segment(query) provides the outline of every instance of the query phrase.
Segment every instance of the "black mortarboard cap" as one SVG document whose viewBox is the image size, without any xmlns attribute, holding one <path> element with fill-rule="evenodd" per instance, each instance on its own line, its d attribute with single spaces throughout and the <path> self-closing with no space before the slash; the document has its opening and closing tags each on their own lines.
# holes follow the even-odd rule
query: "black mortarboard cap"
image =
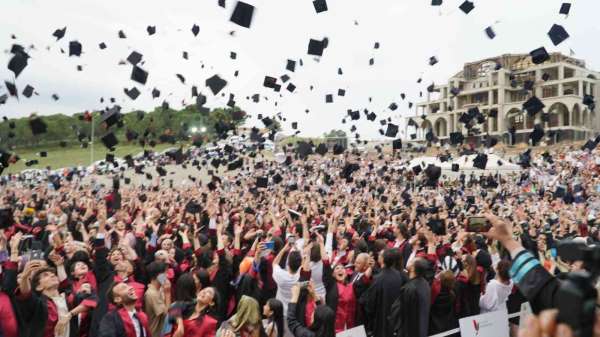
<svg viewBox="0 0 600 337">
<path fill-rule="evenodd" d="M 185 84 L 185 77 L 181 74 L 176 74 L 176 77 L 183 83 L 181 84 Z"/>
<path fill-rule="evenodd" d="M 422 169 L 421 165 L 416 165 L 412 167 L 412 170 L 415 175 L 419 175 L 422 171 Z"/>
<path fill-rule="evenodd" d="M 200 27 L 198 25 L 194 24 L 191 29 L 191 33 L 192 32 L 194 36 L 197 36 L 200 30 Z"/>
<path fill-rule="evenodd" d="M 126 88 L 125 87 L 124 92 L 130 99 L 134 100 L 138 98 L 140 94 L 139 90 L 135 87 L 134 87 L 131 89 Z"/>
<path fill-rule="evenodd" d="M 71 41 L 69 44 L 69 56 L 80 56 L 82 52 L 82 46 L 80 42 L 76 41 Z"/>
<path fill-rule="evenodd" d="M 67 27 L 65 27 L 61 29 L 56 29 L 52 35 L 52 36 L 56 37 L 56 41 L 60 40 L 61 39 L 65 36 Z"/>
<path fill-rule="evenodd" d="M 313 39 L 310 39 L 308 47 L 308 54 L 310 55 L 321 56 L 323 55 L 323 51 L 325 47 L 324 40 L 322 41 L 317 40 Z"/>
<path fill-rule="evenodd" d="M 583 100 L 583 104 L 587 106 L 591 111 L 594 111 L 595 107 L 595 105 L 594 96 L 592 95 L 584 94 Z"/>
<path fill-rule="evenodd" d="M 345 90 L 343 89 L 338 89 L 338 96 L 345 96 Z"/>
<path fill-rule="evenodd" d="M 34 89 L 32 86 L 28 85 L 27 85 L 24 90 L 23 89 L 22 95 L 28 98 L 29 98 L 33 95 Z"/>
<path fill-rule="evenodd" d="M 367 119 L 371 121 L 375 121 L 377 117 L 377 115 L 373 112 L 371 112 L 367 115 Z"/>
<path fill-rule="evenodd" d="M 333 101 L 333 95 L 331 94 L 327 94 L 325 98 L 326 103 L 332 103 Z"/>
<path fill-rule="evenodd" d="M 485 29 L 485 32 L 489 39 L 494 39 L 496 36 L 496 34 L 491 26 L 490 26 Z"/>
<path fill-rule="evenodd" d="M 143 56 L 143 55 L 133 50 L 127 58 L 127 61 L 133 65 L 135 66 L 136 65 L 142 60 Z"/>
<path fill-rule="evenodd" d="M 431 56 L 429 60 L 429 65 L 432 66 L 438 63 L 438 60 L 436 56 Z"/>
<path fill-rule="evenodd" d="M 450 141 L 452 145 L 462 144 L 464 140 L 464 137 L 462 133 L 460 132 L 453 132 L 451 133 L 450 134 Z"/>
<path fill-rule="evenodd" d="M 561 43 L 568 38 L 569 38 L 569 35 L 563 26 L 555 24 L 553 24 L 553 25 L 548 33 L 548 35 L 555 46 L 559 45 Z"/>
<path fill-rule="evenodd" d="M 385 134 L 386 137 L 394 137 L 397 135 L 398 131 L 398 126 L 394 124 L 388 122 L 387 127 Z"/>
<path fill-rule="evenodd" d="M 326 0 L 314 0 L 313 3 L 316 13 L 320 13 L 328 10 Z"/>
<path fill-rule="evenodd" d="M 360 112 L 358 110 L 354 111 L 350 110 L 349 112 L 348 110 L 348 113 L 351 118 L 351 120 L 359 120 L 360 118 Z"/>
<path fill-rule="evenodd" d="M 227 167 L 227 168 L 229 171 L 238 169 L 242 167 L 243 167 L 243 158 L 238 158 L 238 159 L 234 161 L 229 163 Z"/>
<path fill-rule="evenodd" d="M 226 1 L 224 0 L 218 0 L 218 5 L 223 8 L 227 7 L 226 6 Z"/>
<path fill-rule="evenodd" d="M 542 110 L 545 106 L 541 100 L 535 96 L 533 96 L 527 100 L 523 105 L 523 110 L 527 111 L 527 112 L 529 116 L 533 116 Z"/>
<path fill-rule="evenodd" d="M 152 96 L 153 98 L 157 98 L 160 97 L 160 90 L 159 90 L 155 88 L 152 91 Z"/>
<path fill-rule="evenodd" d="M 30 127 L 34 136 L 37 135 L 42 134 L 47 132 L 47 126 L 45 122 L 39 117 L 35 117 L 31 119 L 30 118 L 29 123 Z"/>
<path fill-rule="evenodd" d="M 154 35 L 156 32 L 156 26 L 147 26 L 147 31 L 148 35 Z"/>
<path fill-rule="evenodd" d="M 221 78 L 217 75 L 216 74 L 209 78 L 205 81 L 205 85 L 209 87 L 214 95 L 216 95 L 227 85 L 227 81 Z"/>
<path fill-rule="evenodd" d="M 540 47 L 540 48 L 534 50 L 530 52 L 530 55 L 534 64 L 540 64 L 550 59 L 549 55 L 544 47 Z"/>
<path fill-rule="evenodd" d="M 321 143 L 316 147 L 315 152 L 323 156 L 323 155 L 327 154 L 328 150 L 328 148 L 326 144 L 325 143 Z"/>
<path fill-rule="evenodd" d="M 536 124 L 533 129 L 530 135 L 530 139 L 532 140 L 532 144 L 535 145 L 542 139 L 544 135 L 544 131 L 542 125 L 540 124 Z"/>
<path fill-rule="evenodd" d="M 241 1 L 238 1 L 233 12 L 231 16 L 230 21 L 235 23 L 243 27 L 250 28 L 252 20 L 254 10 L 254 6 Z"/>
<path fill-rule="evenodd" d="M 451 170 L 454 172 L 458 172 L 459 170 L 459 164 L 455 163 L 454 162 L 451 166 Z"/>
<path fill-rule="evenodd" d="M 550 75 L 548 73 L 544 73 L 542 74 L 542 78 L 544 81 L 548 81 L 550 79 Z"/>
<path fill-rule="evenodd" d="M 393 111 L 397 110 L 398 106 L 397 104 L 393 102 L 393 103 L 390 104 L 388 108 L 389 109 L 392 111 Z"/>
<path fill-rule="evenodd" d="M 482 170 L 486 168 L 488 157 L 486 154 L 480 154 L 482 153 L 476 155 L 476 156 L 473 160 L 473 166 Z"/>
<path fill-rule="evenodd" d="M 433 82 L 432 84 L 427 87 L 427 91 L 430 93 L 431 93 L 435 90 L 435 86 Z"/>
<path fill-rule="evenodd" d="M 134 66 L 132 70 L 131 76 L 131 80 L 132 80 L 139 83 L 143 85 L 145 85 L 147 80 L 148 74 L 146 71 L 141 68 L 137 66 Z"/>
<path fill-rule="evenodd" d="M 166 176 L 167 172 L 162 166 L 157 166 L 156 168 L 156 172 L 162 177 Z"/>
<path fill-rule="evenodd" d="M 256 182 L 256 187 L 259 188 L 267 188 L 268 186 L 268 177 L 257 177 Z"/>
<path fill-rule="evenodd" d="M 464 1 L 459 7 L 465 14 L 469 14 L 474 8 L 474 6 L 473 2 L 466 0 L 468 1 Z"/>
<path fill-rule="evenodd" d="M 112 151 L 117 144 L 118 144 L 118 140 L 112 131 L 108 133 L 101 138 L 102 143 L 110 150 Z"/>
<path fill-rule="evenodd" d="M 568 15 L 570 11 L 571 5 L 571 3 L 562 3 L 559 13 L 561 14 Z"/>
<path fill-rule="evenodd" d="M 115 106 L 111 108 L 102 114 L 101 124 L 102 123 L 106 123 L 106 127 L 109 128 L 119 122 L 121 118 L 120 110 L 121 110 L 120 106 L 116 105 Z"/>
<path fill-rule="evenodd" d="M 393 150 L 398 150 L 402 149 L 402 141 L 401 139 L 397 139 L 392 142 L 392 146 Z"/>
<path fill-rule="evenodd" d="M 293 72 L 295 71 L 296 61 L 287 59 L 287 63 L 286 66 L 286 70 Z"/>
<path fill-rule="evenodd" d="M 10 70 L 15 74 L 15 78 L 19 76 L 26 66 L 27 66 L 28 62 L 29 55 L 23 51 L 19 51 L 13 54 L 13 56 L 9 62 L 7 67 Z"/>
<path fill-rule="evenodd" d="M 303 141 L 299 142 L 297 144 L 296 152 L 302 157 L 306 157 L 311 154 L 313 153 L 312 145 L 310 143 Z"/>
<path fill-rule="evenodd" d="M 431 0 L 431 6 L 441 6 L 443 2 L 443 0 Z"/>
<path fill-rule="evenodd" d="M 105 161 L 107 162 L 114 163 L 115 159 L 115 155 L 111 153 L 107 153 L 105 157 Z"/>
<path fill-rule="evenodd" d="M 293 83 L 289 83 L 287 87 L 287 90 L 290 92 L 294 92 L 296 88 L 296 87 Z"/>
<path fill-rule="evenodd" d="M 123 30 L 119 30 L 118 35 L 119 38 L 121 39 L 125 39 L 127 38 L 126 35 Z"/>
<path fill-rule="evenodd" d="M 101 42 L 100 44 L 99 42 L 99 47 L 101 50 L 106 49 L 107 45 L 103 42 Z"/>
<path fill-rule="evenodd" d="M 338 155 L 344 153 L 345 149 L 344 146 L 343 146 L 339 144 L 334 144 L 333 150 L 333 154 L 336 155 Z"/>
</svg>

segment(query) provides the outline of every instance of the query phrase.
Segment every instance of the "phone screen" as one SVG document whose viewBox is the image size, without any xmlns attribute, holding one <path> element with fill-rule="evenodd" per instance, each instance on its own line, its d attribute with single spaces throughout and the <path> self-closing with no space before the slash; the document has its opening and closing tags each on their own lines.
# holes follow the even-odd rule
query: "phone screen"
<svg viewBox="0 0 600 337">
<path fill-rule="evenodd" d="M 269 242 L 264 242 L 264 248 L 267 250 L 274 250 L 275 248 L 275 242 L 273 241 L 267 241 Z"/>
<path fill-rule="evenodd" d="M 469 217 L 468 219 L 467 228 L 467 232 L 473 232 L 477 233 L 488 232 L 491 227 L 491 226 L 485 217 Z"/>
</svg>

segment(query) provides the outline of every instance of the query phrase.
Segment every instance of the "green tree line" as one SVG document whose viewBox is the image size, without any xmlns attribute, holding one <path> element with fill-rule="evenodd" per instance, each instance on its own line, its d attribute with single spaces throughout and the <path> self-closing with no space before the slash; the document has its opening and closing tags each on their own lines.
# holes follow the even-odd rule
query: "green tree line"
<svg viewBox="0 0 600 337">
<path fill-rule="evenodd" d="M 219 122 L 236 126 L 243 125 L 248 116 L 237 107 L 231 108 L 219 108 L 208 111 L 199 111 L 195 105 L 190 105 L 180 110 L 158 107 L 151 111 L 141 111 L 137 110 L 122 114 L 122 126 L 113 126 L 110 130 L 114 131 L 120 142 L 127 143 L 126 132 L 130 130 L 136 132 L 141 138 L 147 130 L 150 134 L 145 140 L 155 140 L 158 144 L 160 135 L 166 134 L 174 136 L 176 140 L 188 140 L 194 136 L 191 131 L 192 128 L 200 129 L 207 128 L 204 133 L 194 135 L 209 141 L 215 139 L 215 125 Z M 33 135 L 30 125 L 30 117 L 12 119 L 0 123 L 0 147 L 10 149 L 18 149 L 57 145 L 64 141 L 69 146 L 77 146 L 81 144 L 77 134 L 83 135 L 85 143 L 91 135 L 92 129 L 92 122 L 83 119 L 83 112 L 70 116 L 59 114 L 40 116 L 47 126 L 47 130 L 44 134 Z M 99 111 L 91 112 L 93 116 L 94 130 L 94 143 L 108 132 L 101 123 L 102 116 Z M 9 127 L 14 122 L 14 128 Z"/>
</svg>

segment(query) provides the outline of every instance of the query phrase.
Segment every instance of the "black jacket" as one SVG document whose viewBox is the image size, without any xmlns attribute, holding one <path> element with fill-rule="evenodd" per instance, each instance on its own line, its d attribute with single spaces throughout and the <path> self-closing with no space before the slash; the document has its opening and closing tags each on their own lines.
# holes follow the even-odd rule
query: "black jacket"
<svg viewBox="0 0 600 337">
<path fill-rule="evenodd" d="M 428 332 L 431 336 L 445 331 L 451 330 L 458 327 L 458 322 L 455 311 L 456 297 L 454 293 L 447 290 L 442 290 L 436 297 L 431 306 L 430 313 L 429 331 Z"/>
<path fill-rule="evenodd" d="M 387 337 L 391 336 L 391 327 L 388 322 L 388 317 L 391 307 L 394 302 L 400 295 L 400 291 L 402 287 L 406 282 L 407 278 L 405 274 L 393 268 L 383 268 L 379 274 L 375 278 L 372 284 L 369 288 L 362 296 L 359 301 L 359 305 L 363 305 L 367 320 L 367 330 L 373 333 L 373 337 Z"/>
</svg>

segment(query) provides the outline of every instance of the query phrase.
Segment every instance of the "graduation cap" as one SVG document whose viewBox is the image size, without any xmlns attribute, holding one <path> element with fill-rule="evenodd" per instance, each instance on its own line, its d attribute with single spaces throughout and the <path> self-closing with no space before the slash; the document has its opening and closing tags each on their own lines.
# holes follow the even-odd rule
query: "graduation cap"
<svg viewBox="0 0 600 337">
<path fill-rule="evenodd" d="M 102 115 L 101 123 L 105 123 L 106 124 L 106 128 L 109 128 L 119 122 L 121 118 L 120 110 L 120 106 L 116 105 L 115 106 L 111 108 Z"/>
<path fill-rule="evenodd" d="M 311 154 L 313 153 L 312 145 L 310 143 L 303 141 L 297 143 L 296 152 L 302 157 L 306 157 Z"/>
<path fill-rule="evenodd" d="M 47 131 L 47 126 L 45 122 L 39 117 L 35 117 L 31 119 L 30 118 L 29 123 L 32 133 L 34 136 L 48 132 Z"/>
<path fill-rule="evenodd" d="M 345 92 L 347 92 L 343 89 L 338 89 L 338 96 L 345 96 Z"/>
<path fill-rule="evenodd" d="M 494 39 L 496 36 L 496 34 L 491 26 L 488 26 L 485 30 L 485 32 L 489 39 Z"/>
<path fill-rule="evenodd" d="M 101 137 L 101 141 L 108 149 L 112 151 L 117 144 L 118 144 L 118 140 L 112 131 Z"/>
<path fill-rule="evenodd" d="M 23 51 L 17 50 L 19 51 L 16 51 L 11 59 L 8 64 L 8 69 L 12 71 L 15 75 L 15 78 L 18 77 L 25 68 L 27 66 L 28 62 L 29 55 Z"/>
<path fill-rule="evenodd" d="M 135 87 L 134 87 L 131 89 L 126 88 L 125 87 L 124 92 L 130 99 L 134 100 L 138 98 L 140 94 L 140 91 Z"/>
<path fill-rule="evenodd" d="M 360 166 L 356 163 L 347 163 L 342 170 L 341 175 L 341 177 L 347 179 L 345 180 L 349 180 L 354 172 L 359 170 L 360 168 Z"/>
<path fill-rule="evenodd" d="M 443 0 L 431 0 L 431 6 L 441 6 L 443 2 Z"/>
<path fill-rule="evenodd" d="M 127 38 L 123 30 L 119 30 L 118 35 L 119 38 L 121 39 L 125 39 Z"/>
<path fill-rule="evenodd" d="M 24 90 L 23 89 L 22 95 L 28 98 L 29 98 L 33 95 L 34 89 L 32 86 L 28 85 L 27 85 Z"/>
<path fill-rule="evenodd" d="M 238 1 L 233 12 L 231 16 L 230 21 L 238 25 L 246 28 L 250 28 L 254 11 L 254 6 L 241 1 Z"/>
<path fill-rule="evenodd" d="M 54 99 L 52 100 L 58 101 L 59 100 L 59 96 L 56 94 L 52 94 L 52 96 L 50 96 Z"/>
<path fill-rule="evenodd" d="M 163 177 L 167 175 L 167 171 L 161 166 L 157 166 L 156 168 L 156 172 L 160 175 L 159 176 Z"/>
<path fill-rule="evenodd" d="M 571 7 L 571 3 L 562 3 L 559 13 L 560 14 L 568 15 L 570 11 Z"/>
<path fill-rule="evenodd" d="M 555 24 L 554 24 L 548 33 L 548 35 L 555 46 L 559 45 L 561 43 L 568 38 L 569 38 L 569 35 L 563 26 Z"/>
<path fill-rule="evenodd" d="M 65 27 L 61 29 L 56 29 L 52 35 L 52 36 L 56 37 L 56 41 L 60 40 L 61 39 L 65 36 L 67 27 Z"/>
<path fill-rule="evenodd" d="M 197 36 L 200 30 L 200 27 L 198 25 L 194 24 L 191 29 L 191 33 L 192 32 L 194 36 Z"/>
<path fill-rule="evenodd" d="M 451 170 L 454 172 L 458 172 L 459 170 L 459 164 L 455 163 L 453 163 L 451 167 Z"/>
<path fill-rule="evenodd" d="M 429 60 L 429 65 L 432 66 L 438 63 L 438 60 L 436 56 L 431 56 Z"/>
<path fill-rule="evenodd" d="M 325 47 L 325 40 L 320 41 L 314 39 L 310 39 L 308 47 L 308 54 L 310 55 L 321 56 L 323 55 L 323 51 Z"/>
<path fill-rule="evenodd" d="M 367 119 L 371 121 L 375 121 L 377 117 L 377 115 L 373 112 L 372 112 L 367 115 Z"/>
<path fill-rule="evenodd" d="M 394 124 L 388 122 L 387 127 L 385 134 L 386 137 L 394 137 L 397 135 L 398 131 L 398 126 Z"/>
<path fill-rule="evenodd" d="M 71 41 L 69 44 L 69 56 L 80 56 L 82 52 L 82 44 L 77 41 Z"/>
<path fill-rule="evenodd" d="M 268 177 L 262 176 L 264 177 L 257 177 L 256 180 L 256 187 L 259 188 L 267 188 L 268 186 Z"/>
<path fill-rule="evenodd" d="M 4 94 L 2 95 L 0 95 L 0 105 L 5 104 L 8 98 L 8 95 Z"/>
<path fill-rule="evenodd" d="M 393 150 L 401 150 L 402 148 L 402 140 L 400 139 L 396 139 L 392 142 L 392 146 Z"/>
<path fill-rule="evenodd" d="M 144 70 L 138 66 L 134 66 L 132 70 L 131 76 L 131 80 L 132 80 L 139 83 L 143 85 L 145 85 L 148 77 L 148 73 Z"/>
<path fill-rule="evenodd" d="M 544 135 L 544 131 L 542 125 L 540 124 L 536 124 L 533 129 L 529 137 L 532 141 L 532 143 L 534 146 L 542 139 Z"/>
<path fill-rule="evenodd" d="M 327 94 L 325 98 L 326 103 L 333 103 L 333 95 L 331 94 Z"/>
<path fill-rule="evenodd" d="M 430 164 L 425 168 L 425 173 L 429 181 L 432 182 L 438 181 L 441 175 L 441 167 L 431 164 Z"/>
<path fill-rule="evenodd" d="M 390 104 L 388 108 L 389 109 L 392 111 L 393 111 L 397 110 L 398 106 L 395 102 L 394 102 Z"/>
<path fill-rule="evenodd" d="M 152 96 L 153 98 L 157 98 L 159 97 L 161 93 L 160 90 L 159 90 L 155 88 L 152 91 Z"/>
<path fill-rule="evenodd" d="M 295 72 L 296 61 L 288 59 L 287 62 L 286 66 L 286 70 L 293 72 Z"/>
<path fill-rule="evenodd" d="M 484 169 L 486 168 L 488 157 L 486 154 L 480 154 L 477 154 L 475 158 L 473 160 L 473 167 L 475 167 L 483 170 Z"/>
<path fill-rule="evenodd" d="M 134 51 L 130 53 L 131 54 L 127 57 L 127 61 L 131 64 L 135 66 L 136 65 L 142 60 L 143 56 L 143 55 L 135 51 Z"/>
<path fill-rule="evenodd" d="M 242 158 L 238 158 L 238 159 L 232 162 L 231 162 L 227 165 L 227 169 L 230 171 L 238 169 L 242 167 L 243 167 L 243 160 Z"/>
<path fill-rule="evenodd" d="M 290 92 L 294 93 L 293 92 L 295 91 L 296 87 L 294 84 L 290 83 L 289 83 L 286 89 Z"/>
<path fill-rule="evenodd" d="M 530 55 L 534 64 L 540 64 L 550 59 L 549 55 L 544 47 L 540 47 L 540 48 L 534 50 L 530 52 Z"/>
<path fill-rule="evenodd" d="M 464 1 L 459 7 L 465 14 L 469 14 L 474 8 L 475 7 L 473 3 L 473 2 L 466 0 L 468 1 Z"/>
<path fill-rule="evenodd" d="M 326 0 L 315 0 L 314 2 L 313 0 L 313 5 L 317 14 L 328 10 Z"/>
<path fill-rule="evenodd" d="M 115 161 L 115 155 L 111 153 L 107 153 L 105 157 L 105 161 L 110 163 L 114 163 Z"/>
<path fill-rule="evenodd" d="M 409 118 L 408 123 L 407 122 L 408 126 L 410 126 L 418 127 L 418 124 L 411 118 Z"/>
<path fill-rule="evenodd" d="M 156 26 L 147 26 L 147 31 L 148 35 L 154 35 L 156 32 Z"/>
<path fill-rule="evenodd" d="M 369 65 L 372 65 L 370 66 L 374 65 L 374 58 L 370 58 L 369 63 Z"/>
<path fill-rule="evenodd" d="M 435 84 L 433 83 L 427 87 L 427 91 L 430 93 L 434 92 L 435 88 Z"/>
<path fill-rule="evenodd" d="M 351 118 L 351 120 L 359 120 L 360 118 L 360 112 L 358 110 L 354 111 L 350 110 L 349 112 L 348 110 L 348 113 Z"/>
<path fill-rule="evenodd" d="M 586 105 L 592 112 L 595 108 L 595 105 L 594 96 L 592 95 L 584 94 L 583 100 L 583 104 Z"/>
<path fill-rule="evenodd" d="M 205 85 L 209 87 L 214 95 L 216 95 L 227 85 L 227 81 L 221 78 L 216 74 L 209 78 L 205 81 Z"/>
<path fill-rule="evenodd" d="M 453 87 L 450 89 L 450 93 L 454 96 L 456 96 L 460 93 L 460 89 L 455 87 Z"/>
<path fill-rule="evenodd" d="M 535 96 L 533 96 L 527 100 L 523 105 L 523 110 L 527 111 L 527 112 L 529 116 L 533 116 L 542 110 L 545 106 L 541 101 L 540 99 Z"/>
<path fill-rule="evenodd" d="M 139 136 L 140 135 L 136 132 L 132 130 L 127 130 L 125 135 L 127 140 L 130 141 L 137 139 Z"/>
<path fill-rule="evenodd" d="M 25 162 L 25 166 L 29 167 L 35 165 L 39 164 L 39 161 L 34 159 L 35 160 L 29 160 Z"/>
<path fill-rule="evenodd" d="M 550 75 L 548 73 L 544 73 L 542 74 L 542 78 L 544 81 L 548 81 L 550 79 Z"/>
<path fill-rule="evenodd" d="M 328 153 L 328 148 L 326 144 L 324 143 L 320 143 L 315 150 L 315 152 L 323 156 Z"/>
<path fill-rule="evenodd" d="M 419 175 L 422 171 L 422 169 L 421 165 L 416 165 L 412 167 L 412 170 L 415 175 Z"/>
<path fill-rule="evenodd" d="M 45 151 L 41 151 L 40 153 L 39 151 L 39 156 L 43 158 L 47 157 L 47 152 Z"/>
<path fill-rule="evenodd" d="M 343 72 L 342 68 L 338 68 L 338 75 L 343 75 Z"/>
<path fill-rule="evenodd" d="M 176 77 L 183 83 L 181 84 L 185 84 L 185 77 L 181 74 L 176 74 Z"/>
</svg>

